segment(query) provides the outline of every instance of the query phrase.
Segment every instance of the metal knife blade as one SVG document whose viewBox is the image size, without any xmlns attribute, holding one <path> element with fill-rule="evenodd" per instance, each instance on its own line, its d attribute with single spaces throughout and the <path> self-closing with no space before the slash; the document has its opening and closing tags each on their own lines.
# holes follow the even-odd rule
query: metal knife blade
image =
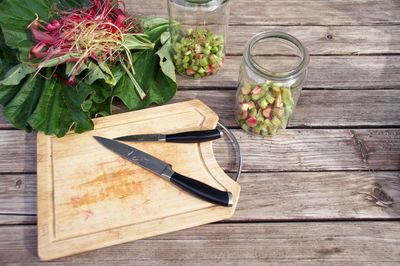
<svg viewBox="0 0 400 266">
<path fill-rule="evenodd" d="M 114 140 L 109 139 L 97 136 L 93 137 L 101 144 L 110 150 L 127 159 L 132 162 L 137 164 L 158 175 L 163 175 L 164 171 L 167 173 L 172 171 L 171 165 L 168 164 L 144 152 L 132 147 Z M 170 169 L 170 171 L 167 170 Z"/>
<path fill-rule="evenodd" d="M 162 134 L 141 134 L 139 135 L 133 135 L 125 136 L 114 138 L 114 140 L 126 141 L 131 142 L 149 142 L 160 141 L 164 141 L 166 140 L 166 136 Z"/>
<path fill-rule="evenodd" d="M 173 171 L 172 166 L 146 153 L 135 148 L 117 141 L 97 136 L 93 137 L 102 145 L 112 151 L 134 163 L 137 164 L 150 171 L 165 178 L 189 192 L 203 199 L 216 204 L 230 207 L 233 203 L 233 197 L 231 192 L 219 190 L 199 181 L 182 175 Z"/>
</svg>

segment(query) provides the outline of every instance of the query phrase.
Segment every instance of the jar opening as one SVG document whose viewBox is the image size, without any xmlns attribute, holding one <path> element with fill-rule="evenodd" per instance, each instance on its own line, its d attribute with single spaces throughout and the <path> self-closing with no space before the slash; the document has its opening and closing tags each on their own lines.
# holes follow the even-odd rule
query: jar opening
<svg viewBox="0 0 400 266">
<path fill-rule="evenodd" d="M 245 49 L 244 54 L 245 61 L 247 65 L 260 75 L 265 77 L 268 79 L 276 79 L 274 80 L 284 79 L 295 76 L 302 73 L 303 70 L 307 67 L 309 60 L 309 56 L 307 50 L 299 40 L 289 34 L 278 32 L 263 32 L 253 37 L 248 43 Z"/>
<path fill-rule="evenodd" d="M 228 2 L 228 0 L 169 0 L 169 1 L 182 6 L 193 7 L 205 7 L 218 6 L 223 4 L 226 2 Z"/>
</svg>

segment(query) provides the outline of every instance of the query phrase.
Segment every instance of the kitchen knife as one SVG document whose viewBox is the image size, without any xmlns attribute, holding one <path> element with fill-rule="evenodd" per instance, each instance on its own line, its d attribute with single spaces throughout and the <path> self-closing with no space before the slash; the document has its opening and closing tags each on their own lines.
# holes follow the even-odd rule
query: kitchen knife
<svg viewBox="0 0 400 266">
<path fill-rule="evenodd" d="M 168 135 L 160 134 L 151 134 L 131 135 L 114 138 L 114 140 L 126 141 L 131 142 L 143 142 L 158 141 L 165 142 L 186 143 L 190 143 L 203 142 L 213 140 L 222 137 L 222 130 L 217 128 L 212 130 L 194 131 L 184 132 L 173 134 L 166 134 Z"/>
<path fill-rule="evenodd" d="M 182 175 L 173 171 L 172 166 L 144 152 L 132 147 L 114 140 L 109 139 L 97 136 L 93 136 L 100 144 L 121 156 L 166 179 L 197 196 L 203 199 L 216 204 L 224 206 L 232 206 L 233 200 L 231 192 L 223 191 L 219 190 L 201 182 Z"/>
</svg>

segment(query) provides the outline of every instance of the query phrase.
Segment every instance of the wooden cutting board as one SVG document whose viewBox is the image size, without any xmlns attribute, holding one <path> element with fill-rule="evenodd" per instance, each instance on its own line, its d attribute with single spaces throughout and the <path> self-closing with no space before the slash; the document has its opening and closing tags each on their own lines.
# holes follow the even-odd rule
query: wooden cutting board
<svg viewBox="0 0 400 266">
<path fill-rule="evenodd" d="M 175 185 L 111 152 L 100 145 L 92 136 L 96 135 L 111 138 L 131 134 L 158 133 L 175 133 L 184 131 L 212 129 L 216 127 L 218 115 L 199 100 L 189 101 L 94 119 L 95 129 L 81 134 L 69 132 L 63 139 L 39 133 L 37 137 L 37 185 L 38 215 L 38 254 L 41 259 L 47 260 L 143 238 L 226 219 L 232 216 L 236 207 L 241 187 L 224 173 L 215 160 L 211 142 L 187 144 L 161 143 L 127 143 L 154 156 L 172 165 L 175 171 L 203 182 L 222 190 L 232 191 L 234 202 L 232 207 L 217 206 L 192 196 Z"/>
</svg>

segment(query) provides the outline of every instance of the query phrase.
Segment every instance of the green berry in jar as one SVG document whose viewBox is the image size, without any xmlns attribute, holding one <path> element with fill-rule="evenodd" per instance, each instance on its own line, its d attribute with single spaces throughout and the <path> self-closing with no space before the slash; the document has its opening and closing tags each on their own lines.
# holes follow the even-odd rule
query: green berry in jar
<svg viewBox="0 0 400 266">
<path fill-rule="evenodd" d="M 187 29 L 184 37 L 175 43 L 173 50 L 174 50 L 174 54 L 173 58 L 176 66 L 177 71 L 181 74 L 194 77 L 195 78 L 201 78 L 216 73 L 221 67 L 223 65 L 225 40 L 222 36 L 214 34 L 209 30 L 198 27 L 193 29 Z"/>
</svg>

